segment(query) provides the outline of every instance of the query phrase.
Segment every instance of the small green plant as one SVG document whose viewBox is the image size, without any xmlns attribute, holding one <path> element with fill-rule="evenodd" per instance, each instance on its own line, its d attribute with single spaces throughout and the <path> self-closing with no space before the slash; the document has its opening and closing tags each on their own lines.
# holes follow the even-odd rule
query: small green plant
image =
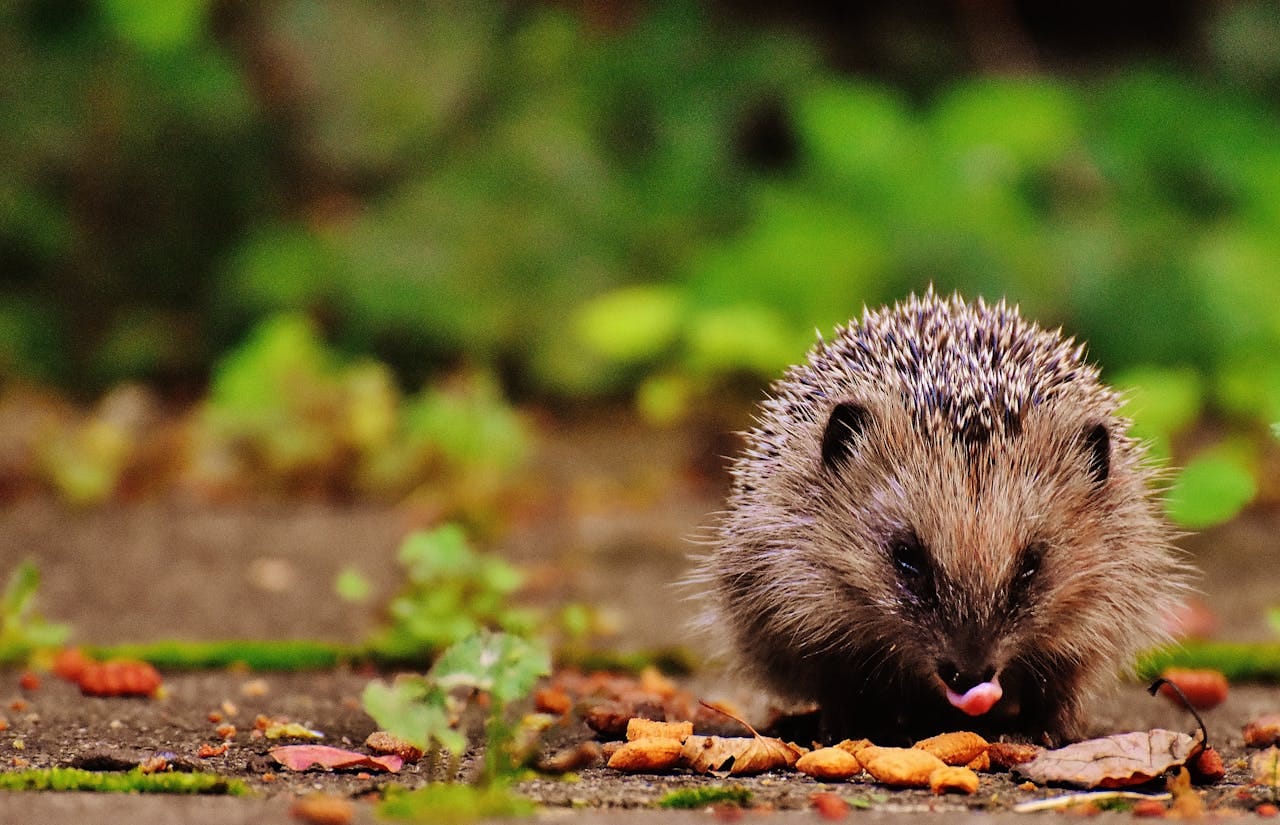
<svg viewBox="0 0 1280 825">
<path fill-rule="evenodd" d="M 66 642 L 70 632 L 68 625 L 49 622 L 35 611 L 35 601 L 40 581 L 39 571 L 34 562 L 27 560 L 19 564 L 10 574 L 0 600 L 0 662 L 12 662 L 24 660 L 35 651 L 57 647 Z"/>
<path fill-rule="evenodd" d="M 145 773 L 138 769 L 122 772 L 98 772 L 72 768 L 57 767 L 0 772 L 0 790 L 17 791 L 25 790 L 135 793 L 199 794 L 240 796 L 248 794 L 249 788 L 240 780 L 202 772 L 180 773 Z"/>
<path fill-rule="evenodd" d="M 535 611 L 514 607 L 508 602 L 524 581 L 521 572 L 501 558 L 476 552 L 469 543 L 463 529 L 455 524 L 447 524 L 429 531 L 417 531 L 407 537 L 400 548 L 399 559 L 407 579 L 406 587 L 389 605 L 390 623 L 373 641 L 372 647 L 387 657 L 404 659 L 433 654 L 486 628 L 528 634 L 541 618 Z"/>
<path fill-rule="evenodd" d="M 522 756 L 514 751 L 521 725 L 509 718 L 510 704 L 526 696 L 539 678 L 551 672 L 550 654 L 543 646 L 511 634 L 483 631 L 448 648 L 425 676 L 400 676 L 389 686 L 377 680 L 367 685 L 362 699 L 365 709 L 383 728 L 423 749 L 429 756 L 428 766 L 436 775 L 453 781 L 467 739 L 457 728 L 470 699 L 481 693 L 488 697 L 484 726 L 484 754 L 477 782 L 483 786 L 512 776 L 519 766 Z M 447 759 L 447 766 L 441 772 L 441 763 Z"/>
<path fill-rule="evenodd" d="M 748 789 L 737 786 L 709 786 L 677 789 L 666 794 L 656 802 L 658 807 L 668 809 L 700 809 L 717 804 L 725 804 L 747 807 L 751 800 L 751 793 Z"/>
</svg>

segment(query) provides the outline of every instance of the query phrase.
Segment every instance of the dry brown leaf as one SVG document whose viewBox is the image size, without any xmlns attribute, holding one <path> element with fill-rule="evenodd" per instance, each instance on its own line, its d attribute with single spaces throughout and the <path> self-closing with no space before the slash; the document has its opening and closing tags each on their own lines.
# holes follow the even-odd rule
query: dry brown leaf
<svg viewBox="0 0 1280 825">
<path fill-rule="evenodd" d="M 987 750 L 987 755 L 993 767 L 998 770 L 1008 770 L 1021 764 L 1032 761 L 1044 750 L 1042 747 L 1029 744 L 1002 742 L 996 742 L 990 744 Z"/>
<path fill-rule="evenodd" d="M 1247 746 L 1260 748 L 1280 744 L 1280 714 L 1266 714 L 1246 724 L 1243 730 L 1244 741 Z"/>
<path fill-rule="evenodd" d="M 913 747 L 932 754 L 950 766 L 965 766 L 985 753 L 989 744 L 985 739 L 976 733 L 965 731 L 958 731 L 943 734 L 919 741 Z"/>
<path fill-rule="evenodd" d="M 814 750 L 800 757 L 795 764 L 795 768 L 800 772 L 819 780 L 845 780 L 861 772 L 861 767 L 856 757 L 839 747 L 828 747 Z"/>
<path fill-rule="evenodd" d="M 1273 746 L 1265 750 L 1255 754 L 1250 759 L 1250 769 L 1253 779 L 1253 783 L 1271 788 L 1280 788 L 1280 750 Z"/>
<path fill-rule="evenodd" d="M 676 722 L 663 722 L 644 719 L 636 717 L 629 720 L 626 729 L 626 740 L 631 741 L 648 737 L 673 739 L 682 742 L 693 733 L 693 723 L 688 721 Z"/>
<path fill-rule="evenodd" d="M 733 775 L 750 775 L 776 769 L 793 766 L 801 754 L 792 746 L 777 739 L 757 735 L 753 737 L 726 737 L 693 735 L 686 739 L 683 747 L 682 760 L 686 766 L 699 773 L 710 773 L 725 771 Z"/>
<path fill-rule="evenodd" d="M 1033 760 L 1014 768 L 1016 773 L 1038 784 L 1056 784 L 1084 788 L 1119 788 L 1143 784 L 1163 774 L 1171 768 L 1181 766 L 1198 754 L 1202 748 L 1202 741 L 1183 733 L 1161 729 L 1153 729 L 1082 741 L 1059 749 L 1044 751 Z"/>
<path fill-rule="evenodd" d="M 945 767 L 944 763 L 935 756 L 925 751 L 912 748 L 903 748 L 870 746 L 860 750 L 858 757 L 864 768 L 878 783 L 898 787 L 928 787 L 930 775 L 938 768 Z"/>
<path fill-rule="evenodd" d="M 373 752 L 379 754 L 394 754 L 398 756 L 406 763 L 416 763 L 422 758 L 423 754 L 422 750 L 414 745 L 386 731 L 378 730 L 372 733 L 366 738 L 365 745 Z"/>
<path fill-rule="evenodd" d="M 928 784 L 934 794 L 939 795 L 950 792 L 958 792 L 968 794 L 976 793 L 979 786 L 979 778 L 975 772 L 966 767 L 945 766 L 936 769 L 929 775 Z"/>
<path fill-rule="evenodd" d="M 607 764 L 609 768 L 625 772 L 659 772 L 669 770 L 681 761 L 682 744 L 676 739 L 649 737 L 628 742 L 611 755 Z"/>
</svg>

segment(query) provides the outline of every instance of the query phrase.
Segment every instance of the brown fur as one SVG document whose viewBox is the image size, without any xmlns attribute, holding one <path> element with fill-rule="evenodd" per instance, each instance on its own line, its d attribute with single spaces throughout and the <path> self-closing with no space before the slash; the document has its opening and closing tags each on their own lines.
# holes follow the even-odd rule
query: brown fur
<svg viewBox="0 0 1280 825">
<path fill-rule="evenodd" d="M 909 738 L 964 726 L 1055 741 L 1080 735 L 1088 697 L 1131 663 L 1135 652 L 1161 639 L 1161 619 L 1186 588 L 1189 571 L 1172 548 L 1141 445 L 1126 435 L 1128 422 L 1117 416 L 1118 399 L 1072 342 L 1020 319 L 1015 308 L 938 297 L 930 292 L 851 323 L 776 383 L 733 471 L 734 486 L 711 553 L 697 578 L 713 589 L 716 608 L 705 621 L 724 632 L 738 661 L 784 698 L 819 701 L 829 735 Z M 998 671 L 1005 697 L 983 717 L 967 718 L 945 701 L 941 662 Z M 861 432 L 837 431 L 837 459 L 824 462 L 823 445 L 832 411 L 841 402 L 857 405 Z M 927 582 L 895 567 L 893 545 L 912 536 L 925 551 Z M 1100 460 L 1084 435 L 1100 424 L 1104 441 Z"/>
</svg>

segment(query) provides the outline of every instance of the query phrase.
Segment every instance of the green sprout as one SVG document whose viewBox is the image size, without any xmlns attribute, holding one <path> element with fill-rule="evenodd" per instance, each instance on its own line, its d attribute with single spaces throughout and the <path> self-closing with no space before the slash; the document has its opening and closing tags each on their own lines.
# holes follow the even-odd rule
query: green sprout
<svg viewBox="0 0 1280 825">
<path fill-rule="evenodd" d="M 425 676 L 400 676 L 389 686 L 377 681 L 369 683 L 362 698 L 366 710 L 381 727 L 423 749 L 428 754 L 431 773 L 439 775 L 442 755 L 448 757 L 445 779 L 453 780 L 467 739 L 457 728 L 468 699 L 480 693 L 488 696 L 488 709 L 484 727 L 485 749 L 479 779 L 481 786 L 511 777 L 519 767 L 519 754 L 515 752 L 520 725 L 508 718 L 508 710 L 513 703 L 527 696 L 539 678 L 551 672 L 550 655 L 544 646 L 510 634 L 483 631 L 448 648 Z"/>
<path fill-rule="evenodd" d="M 34 562 L 27 560 L 21 563 L 11 572 L 0 599 L 0 661 L 7 662 L 25 659 L 34 651 L 58 647 L 65 643 L 70 631 L 67 625 L 48 622 L 35 611 L 35 600 L 40 581 L 40 574 Z"/>
</svg>

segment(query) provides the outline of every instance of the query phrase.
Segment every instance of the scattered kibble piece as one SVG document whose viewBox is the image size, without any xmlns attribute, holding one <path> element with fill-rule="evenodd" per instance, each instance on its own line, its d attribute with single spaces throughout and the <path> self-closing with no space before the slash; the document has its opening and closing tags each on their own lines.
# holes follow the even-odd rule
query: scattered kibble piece
<svg viewBox="0 0 1280 825">
<path fill-rule="evenodd" d="M 929 787 L 931 774 L 939 767 L 945 767 L 944 763 L 934 755 L 920 749 L 870 746 L 859 751 L 858 758 L 867 772 L 879 783 L 895 787 Z"/>
<path fill-rule="evenodd" d="M 932 792 L 938 795 L 951 792 L 970 794 L 976 793 L 979 786 L 979 778 L 975 772 L 966 767 L 946 766 L 935 769 L 929 776 L 928 784 Z"/>
<path fill-rule="evenodd" d="M 1280 714 L 1266 714 L 1248 723 L 1242 731 L 1246 746 L 1260 748 L 1280 744 Z"/>
<path fill-rule="evenodd" d="M 976 733 L 965 731 L 958 731 L 938 735 L 918 742 L 913 747 L 932 754 L 949 766 L 965 766 L 986 753 L 989 743 L 982 737 Z"/>
<path fill-rule="evenodd" d="M 798 758 L 795 766 L 798 771 L 820 781 L 844 781 L 861 772 L 862 768 L 857 759 L 845 750 L 837 747 L 818 748 Z"/>
<path fill-rule="evenodd" d="M 659 772 L 669 770 L 677 765 L 680 760 L 682 745 L 680 740 L 670 738 L 648 737 L 630 741 L 617 750 L 608 760 L 608 768 L 626 772 Z"/>
<path fill-rule="evenodd" d="M 678 722 L 663 722 L 644 719 L 636 717 L 628 721 L 626 731 L 626 740 L 631 741 L 644 738 L 666 738 L 684 742 L 693 732 L 693 723 L 688 721 Z"/>
</svg>

